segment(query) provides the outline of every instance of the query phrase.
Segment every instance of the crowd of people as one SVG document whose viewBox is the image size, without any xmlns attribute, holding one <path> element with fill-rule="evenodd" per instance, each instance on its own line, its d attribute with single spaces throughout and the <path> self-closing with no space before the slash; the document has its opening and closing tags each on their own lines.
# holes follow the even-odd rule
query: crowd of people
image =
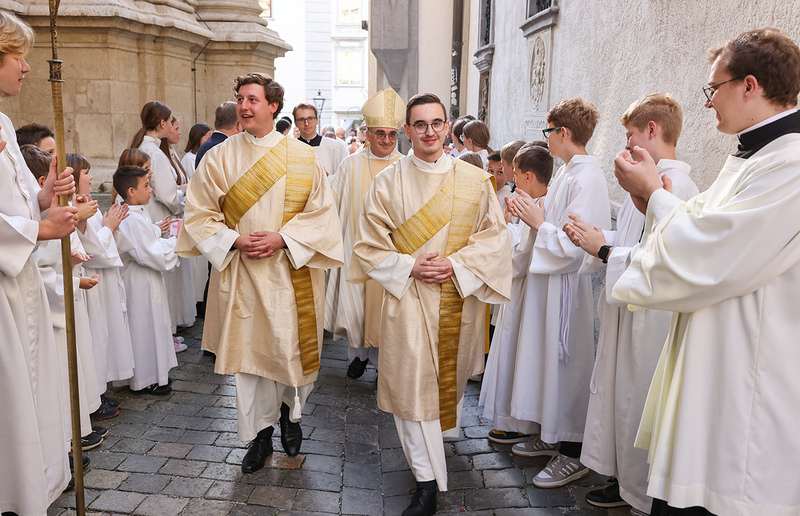
<svg viewBox="0 0 800 516">
<path fill-rule="evenodd" d="M 318 133 L 319 113 L 311 103 L 301 103 L 282 119 L 284 88 L 265 73 L 248 73 L 235 78 L 235 100 L 218 105 L 213 125 L 194 124 L 181 158 L 173 147 L 181 138 L 180 122 L 167 105 L 152 100 L 141 109 L 141 124 L 113 175 L 113 206 L 103 215 L 92 197 L 91 163 L 84 155 L 68 154 L 65 171 L 57 173 L 54 132 L 36 122 L 18 129 L 0 112 L 0 233 L 4 238 L 0 268 L 0 320 L 6 330 L 0 385 L 5 388 L 0 513 L 39 516 L 70 484 L 70 453 L 99 446 L 108 430 L 94 423 L 118 415 L 121 404 L 105 395 L 110 384 L 153 396 L 171 393 L 169 373 L 186 345 L 175 332 L 204 318 L 202 350 L 214 356 L 215 372 L 235 376 L 239 439 L 250 442 L 241 466 L 245 475 L 262 469 L 272 449 L 275 424 L 287 456 L 300 454 L 303 438 L 301 414 L 319 372 L 323 330 L 349 343 L 347 376 L 359 379 L 369 364 L 377 368 L 377 406 L 392 415 L 418 489 L 403 516 L 434 515 L 438 492 L 449 488 L 443 438 L 459 434 L 464 390 L 469 379 L 481 381 L 480 407 L 493 426 L 487 437 L 518 455 L 551 457 L 531 481 L 538 488 L 562 487 L 595 471 L 611 477 L 608 485 L 585 495 L 588 503 L 601 507 L 630 505 L 632 515 L 791 515 L 800 510 L 796 465 L 800 456 L 793 407 L 800 385 L 793 371 L 797 325 L 790 302 L 800 283 L 799 217 L 800 175 L 800 48 L 775 28 L 748 31 L 712 50 L 705 105 L 714 111 L 719 132 L 738 135 L 739 146 L 708 191 L 700 193 L 676 151 L 683 123 L 681 105 L 667 93 L 644 94 L 619 115 L 627 144 L 615 161 L 615 176 L 627 195 L 613 226 L 606 175 L 587 149 L 600 115 L 594 104 L 578 97 L 561 100 L 548 111 L 541 139 L 511 141 L 493 151 L 488 124 L 467 115 L 449 122 L 446 107 L 436 95 L 422 92 L 405 102 L 389 87 L 363 104 L 364 124 L 345 142 L 345 129 L 326 126 Z M 80 449 L 71 445 L 63 275 L 59 238 L 70 239 L 82 437 Z M 12 97 L 20 92 L 34 31 L 13 15 L 0 11 L 0 94 Z M 596 307 L 592 295 L 592 274 L 602 270 L 606 279 Z M 405 155 L 396 148 L 402 131 L 412 145 Z"/>
</svg>

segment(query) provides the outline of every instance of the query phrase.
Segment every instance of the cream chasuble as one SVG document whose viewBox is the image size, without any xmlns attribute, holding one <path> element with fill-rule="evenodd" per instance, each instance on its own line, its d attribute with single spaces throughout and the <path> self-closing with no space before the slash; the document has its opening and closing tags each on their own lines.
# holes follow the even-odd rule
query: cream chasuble
<svg viewBox="0 0 800 516">
<path fill-rule="evenodd" d="M 370 279 L 363 283 L 348 283 L 345 278 L 350 265 L 363 199 L 375 176 L 385 168 L 397 161 L 401 155 L 395 150 L 385 158 L 376 158 L 366 146 L 345 159 L 330 180 L 337 206 L 342 228 L 344 251 L 344 267 L 331 270 L 326 291 L 325 328 L 332 333 L 335 340 L 347 338 L 349 346 L 354 348 L 369 347 L 377 347 L 379 342 L 380 312 L 383 296 L 383 288 L 375 281 Z"/>
<path fill-rule="evenodd" d="M 290 269 L 308 268 L 313 288 L 313 305 L 316 316 L 317 353 L 321 349 L 324 306 L 324 269 L 340 266 L 342 262 L 341 230 L 327 178 L 309 146 L 291 139 L 284 141 L 283 136 L 274 131 L 260 140 L 245 132 L 230 138 L 208 151 L 189 185 L 184 223 L 178 238 L 178 254 L 195 257 L 201 251 L 213 266 L 203 337 L 203 347 L 217 354 L 215 372 L 222 374 L 242 372 L 257 375 L 290 386 L 306 385 L 316 380 L 317 372 L 302 374 L 297 302 Z M 288 146 L 288 153 L 297 158 L 307 159 L 311 181 L 310 195 L 298 213 L 284 224 L 284 215 L 288 176 L 284 174 L 244 213 L 231 230 L 226 223 L 223 207 L 226 196 L 237 181 L 257 162 L 278 144 Z M 280 232 L 288 246 L 269 258 L 252 261 L 231 246 L 238 236 L 266 230 Z"/>
<path fill-rule="evenodd" d="M 378 407 L 405 420 L 422 421 L 440 419 L 439 394 L 439 371 L 440 297 L 443 287 L 437 284 L 427 284 L 409 277 L 415 258 L 421 254 L 435 252 L 445 257 L 451 225 L 449 207 L 445 209 L 442 228 L 411 254 L 401 254 L 397 246 L 398 228 L 415 215 L 456 176 L 452 158 L 443 155 L 435 164 L 426 163 L 413 156 L 402 157 L 376 177 L 365 198 L 348 277 L 349 281 L 363 281 L 368 275 L 379 282 L 385 289 L 381 319 L 381 341 L 378 384 Z M 508 301 L 511 283 L 510 249 L 504 219 L 489 175 L 477 170 L 480 190 L 475 219 L 471 222 L 466 245 L 448 256 L 455 270 L 454 282 L 463 303 L 457 346 L 457 364 L 454 399 L 461 399 L 469 376 L 482 371 L 485 340 L 486 304 Z"/>
<path fill-rule="evenodd" d="M 656 191 L 649 200 L 642 243 L 632 262 L 613 288 L 613 298 L 634 305 L 676 312 L 649 391 L 636 442 L 636 446 L 649 449 L 650 472 L 648 493 L 676 507 L 703 506 L 716 515 L 762 516 L 795 516 L 800 514 L 800 439 L 797 401 L 800 397 L 800 346 L 796 345 L 800 327 L 796 301 L 800 282 L 800 135 L 792 134 L 779 137 L 747 160 L 730 156 L 715 182 L 707 191 L 686 202 L 663 190 Z"/>
</svg>

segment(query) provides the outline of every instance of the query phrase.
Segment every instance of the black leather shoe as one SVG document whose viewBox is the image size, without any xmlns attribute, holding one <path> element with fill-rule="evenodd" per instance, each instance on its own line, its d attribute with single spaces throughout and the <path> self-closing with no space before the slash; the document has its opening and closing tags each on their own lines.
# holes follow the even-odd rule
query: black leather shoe
<svg viewBox="0 0 800 516">
<path fill-rule="evenodd" d="M 360 360 L 357 356 L 351 362 L 348 367 L 347 376 L 352 379 L 357 379 L 361 377 L 364 373 L 367 365 L 369 361 L 369 359 Z"/>
<path fill-rule="evenodd" d="M 267 457 L 273 453 L 272 434 L 273 436 L 274 426 L 269 426 L 258 433 L 256 438 L 248 446 L 248 450 L 243 459 L 242 464 L 242 472 L 246 474 L 255 472 L 263 468 Z"/>
<path fill-rule="evenodd" d="M 282 403 L 280 411 L 281 415 L 279 420 L 281 431 L 281 442 L 286 454 L 291 457 L 298 455 L 302 442 L 303 437 L 301 428 L 299 422 L 290 422 L 289 415 L 290 410 L 288 405 Z"/>
<path fill-rule="evenodd" d="M 437 485 L 435 480 L 423 482 L 417 482 L 417 486 L 411 504 L 403 511 L 402 516 L 430 516 L 436 513 L 437 509 Z"/>
</svg>

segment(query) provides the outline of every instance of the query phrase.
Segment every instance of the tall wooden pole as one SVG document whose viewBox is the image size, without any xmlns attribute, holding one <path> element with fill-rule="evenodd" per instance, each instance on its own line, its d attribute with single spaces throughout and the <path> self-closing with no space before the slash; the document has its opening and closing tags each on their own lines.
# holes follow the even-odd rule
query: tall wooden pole
<svg viewBox="0 0 800 516">
<path fill-rule="evenodd" d="M 80 413 L 75 325 L 73 280 L 72 271 L 70 236 L 66 236 L 61 239 L 62 263 L 62 273 L 64 284 L 64 298 L 66 322 L 66 331 L 72 426 L 72 440 L 76 504 L 76 511 L 79 516 L 85 516 L 84 479 L 81 439 Z M 59 175 L 65 168 L 66 164 L 62 94 L 61 62 L 58 58 L 57 49 L 57 30 L 56 21 L 60 0 L 49 0 L 52 57 L 49 61 L 55 123 L 56 155 Z M 59 196 L 59 206 L 67 206 L 70 199 L 66 196 Z"/>
</svg>

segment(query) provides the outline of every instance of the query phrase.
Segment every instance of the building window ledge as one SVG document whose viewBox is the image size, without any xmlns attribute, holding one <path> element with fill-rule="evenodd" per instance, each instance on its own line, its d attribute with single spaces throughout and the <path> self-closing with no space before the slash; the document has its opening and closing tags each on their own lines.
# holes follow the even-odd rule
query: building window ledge
<svg viewBox="0 0 800 516">
<path fill-rule="evenodd" d="M 524 37 L 528 38 L 533 34 L 543 29 L 556 25 L 558 16 L 559 9 L 558 5 L 552 5 L 552 6 L 528 18 L 520 27 L 523 32 Z"/>
<path fill-rule="evenodd" d="M 477 50 L 474 55 L 476 59 L 472 62 L 476 66 L 480 73 L 484 73 L 491 69 L 495 47 L 494 43 L 482 47 Z"/>
</svg>

